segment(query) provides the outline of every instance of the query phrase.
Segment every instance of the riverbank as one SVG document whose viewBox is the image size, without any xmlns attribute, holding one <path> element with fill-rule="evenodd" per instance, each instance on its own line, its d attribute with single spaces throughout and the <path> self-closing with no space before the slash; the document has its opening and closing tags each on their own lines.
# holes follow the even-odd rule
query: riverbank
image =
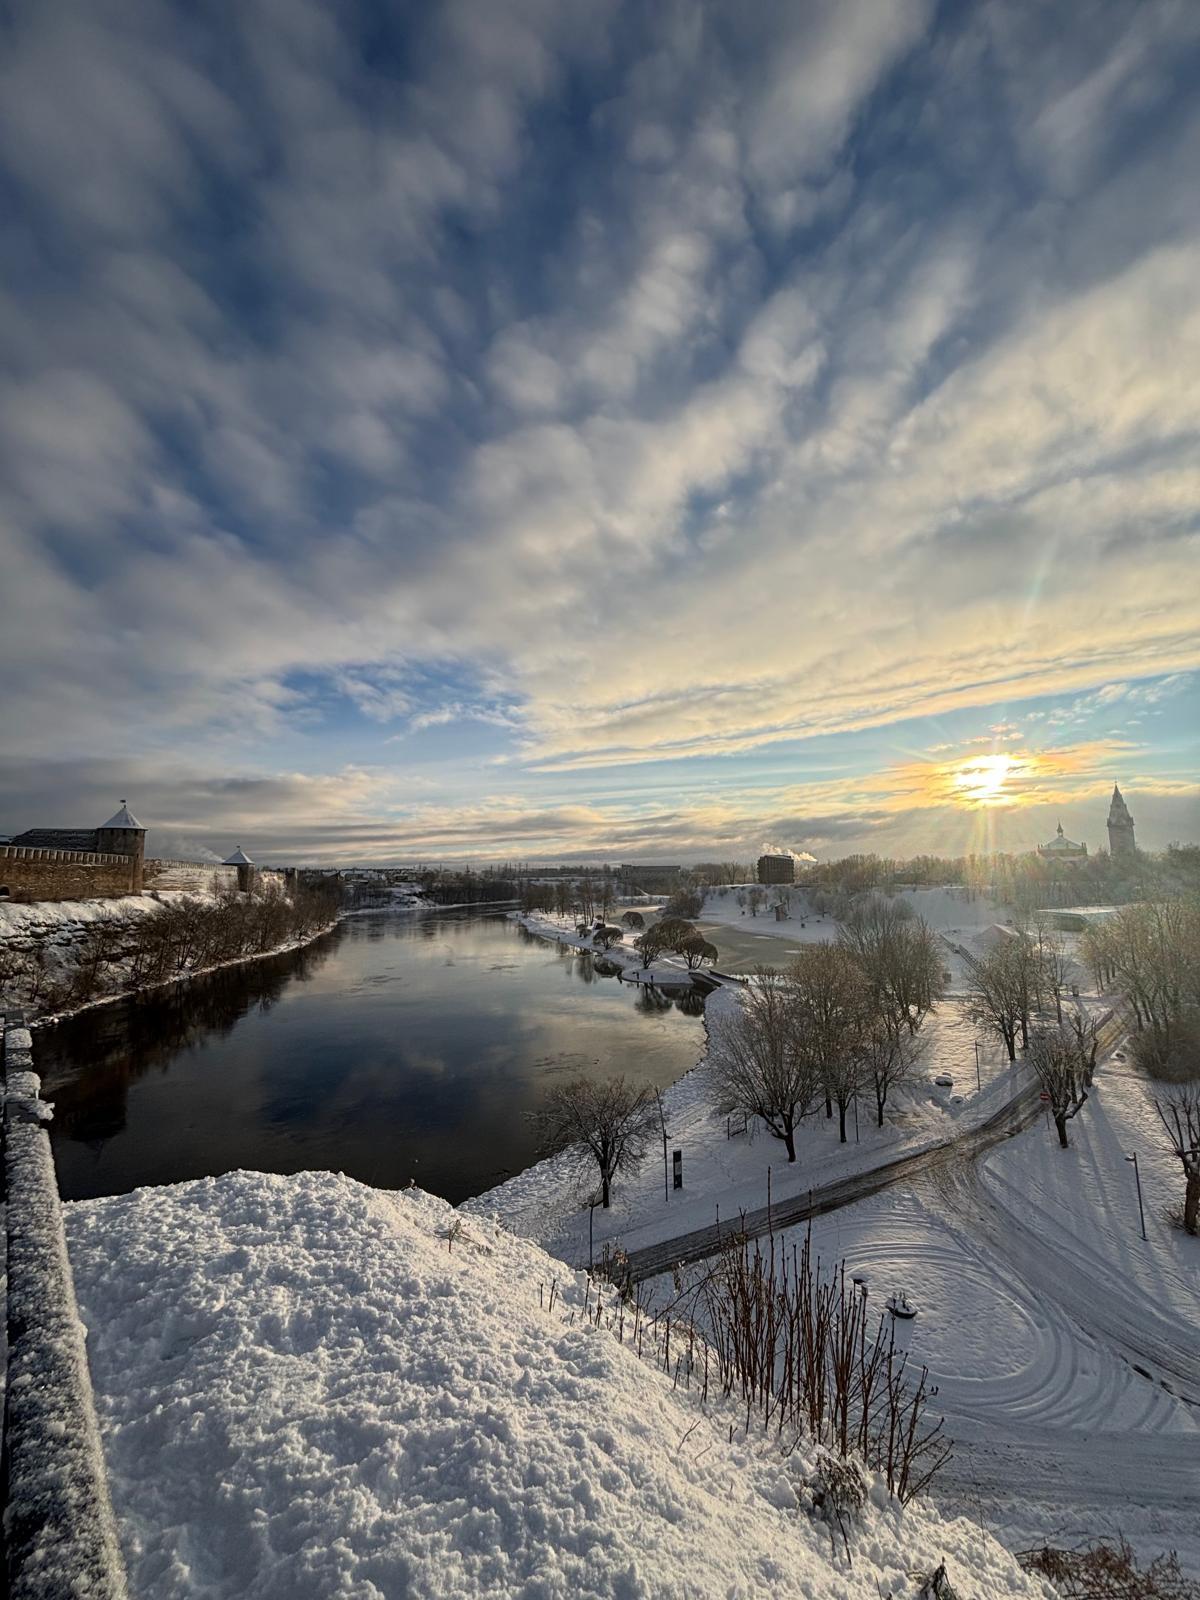
<svg viewBox="0 0 1200 1600">
<path fill-rule="evenodd" d="M 248 948 L 207 960 L 216 950 L 191 932 L 192 945 L 179 944 L 176 969 L 147 975 L 137 967 L 160 930 L 164 942 L 179 931 L 186 938 L 198 921 L 241 916 L 243 939 L 255 913 L 255 902 L 247 896 L 223 896 L 207 892 L 168 892 L 79 901 L 33 902 L 0 906 L 0 1000 L 24 1010 L 30 1028 L 42 1028 L 117 1002 L 163 990 L 213 973 L 304 949 L 334 930 L 342 916 L 339 911 L 310 924 L 313 909 L 284 896 L 271 896 L 271 914 L 290 932 L 263 948 Z M 174 928 L 162 928 L 161 918 L 174 919 Z M 230 931 L 221 929 L 229 949 Z"/>
<path fill-rule="evenodd" d="M 463 1202 L 459 1210 L 500 1222 L 511 1232 L 563 1250 L 563 1256 L 578 1265 L 581 1248 L 586 1263 L 587 1211 L 583 1198 L 594 1184 L 594 1175 L 567 1152 L 543 1158 L 497 1186 Z M 639 952 L 619 944 L 607 952 L 597 952 L 588 937 L 577 934 L 574 922 L 536 913 L 517 913 L 512 919 L 536 938 L 588 954 L 620 968 L 622 981 L 671 992 L 694 988 L 691 973 L 682 965 L 662 958 L 643 969 Z M 704 1046 L 695 1063 L 660 1094 L 667 1130 L 703 1119 L 709 1110 L 702 1070 L 708 1057 L 708 1023 L 717 1010 L 738 1005 L 737 990 L 714 979 L 715 986 L 703 999 Z M 608 1225 L 614 1218 L 625 1219 L 629 1196 L 623 1196 L 596 1232 L 594 1218 L 592 1234 L 602 1239 L 616 1235 Z"/>
<path fill-rule="evenodd" d="M 683 1186 L 677 1191 L 658 1144 L 636 1172 L 625 1173 L 615 1186 L 610 1209 L 591 1212 L 586 1200 L 595 1183 L 594 1169 L 567 1154 L 547 1158 L 464 1204 L 464 1210 L 492 1217 L 578 1266 L 609 1248 L 632 1252 L 757 1210 L 767 1203 L 769 1183 L 777 1202 L 798 1199 L 811 1190 L 853 1178 L 885 1163 L 937 1148 L 985 1124 L 1015 1098 L 1028 1083 L 1028 1069 L 1011 1067 L 1000 1041 L 978 1037 L 960 997 L 949 993 L 926 1021 L 921 1034 L 922 1058 L 911 1080 L 893 1090 L 880 1128 L 872 1101 L 857 1104 L 850 1116 L 848 1143 L 840 1142 L 838 1122 L 817 1105 L 798 1130 L 796 1163 L 788 1163 L 783 1146 L 756 1118 L 727 1118 L 714 1109 L 705 1081 L 706 1046 L 694 1066 L 662 1094 L 667 1151 L 680 1151 Z M 586 952 L 591 942 L 563 919 L 524 915 L 517 920 L 537 937 Z M 739 986 L 719 979 L 704 1003 L 704 1027 L 723 1008 L 738 1005 Z M 641 961 L 637 952 L 619 945 L 605 957 L 628 967 Z M 837 923 L 825 923 L 821 938 L 834 937 Z M 690 977 L 676 965 L 674 977 Z"/>
</svg>

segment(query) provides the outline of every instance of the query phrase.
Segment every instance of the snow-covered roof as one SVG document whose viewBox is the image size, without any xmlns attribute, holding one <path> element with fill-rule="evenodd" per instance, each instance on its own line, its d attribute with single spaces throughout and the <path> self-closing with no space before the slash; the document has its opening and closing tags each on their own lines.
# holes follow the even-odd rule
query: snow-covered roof
<svg viewBox="0 0 1200 1600">
<path fill-rule="evenodd" d="M 122 800 L 120 810 L 100 827 L 106 830 L 117 830 L 124 829 L 145 831 L 142 824 L 132 815 L 127 806 L 126 802 Z"/>
<path fill-rule="evenodd" d="M 245 853 L 239 845 L 231 855 L 224 860 L 223 865 L 231 866 L 253 865 L 252 860 Z"/>
</svg>

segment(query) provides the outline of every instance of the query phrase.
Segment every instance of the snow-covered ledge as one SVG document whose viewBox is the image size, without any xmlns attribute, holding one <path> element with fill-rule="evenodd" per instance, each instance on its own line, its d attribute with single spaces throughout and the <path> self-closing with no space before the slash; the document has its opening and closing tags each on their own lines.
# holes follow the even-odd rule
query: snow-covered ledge
<svg viewBox="0 0 1200 1600">
<path fill-rule="evenodd" d="M 32 1070 L 32 1040 L 21 1013 L 0 1014 L 0 1049 L 4 1070 L 4 1156 L 6 1172 L 7 1313 L 8 1347 L 4 1426 L 4 1534 L 9 1594 L 16 1600 L 55 1600 L 64 1595 L 86 1594 L 90 1600 L 125 1600 L 127 1585 L 113 1514 L 80 1321 L 69 1262 L 46 1122 L 51 1112 L 40 1096 L 40 1080 Z"/>
</svg>

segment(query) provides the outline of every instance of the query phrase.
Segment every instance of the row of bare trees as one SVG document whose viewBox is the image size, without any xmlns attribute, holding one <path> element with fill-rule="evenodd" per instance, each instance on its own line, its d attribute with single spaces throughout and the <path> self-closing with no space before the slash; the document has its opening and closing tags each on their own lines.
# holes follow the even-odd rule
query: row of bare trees
<svg viewBox="0 0 1200 1600">
<path fill-rule="evenodd" d="M 1087 929 L 1082 945 L 1099 983 L 1117 989 L 1123 996 L 1135 1028 L 1133 1058 L 1153 1081 L 1153 1101 L 1168 1147 L 1181 1168 L 1184 1180 L 1184 1201 L 1178 1219 L 1189 1234 L 1200 1235 L 1200 895 L 1194 892 L 1128 906 Z"/>
<path fill-rule="evenodd" d="M 919 1055 L 918 1033 L 942 988 L 943 970 L 936 939 L 924 923 L 884 901 L 866 904 L 835 944 L 818 943 L 804 948 L 783 974 L 761 967 L 737 1010 L 718 1014 L 709 1025 L 710 1045 L 706 1068 L 711 1096 L 718 1110 L 754 1116 L 785 1146 L 789 1163 L 796 1160 L 795 1135 L 800 1123 L 824 1101 L 827 1116 L 838 1110 L 840 1141 L 847 1141 L 847 1114 L 857 1095 L 871 1091 L 881 1128 L 890 1092 L 911 1074 Z"/>
<path fill-rule="evenodd" d="M 267 879 L 251 896 L 221 886 L 211 898 L 185 897 L 167 902 L 142 918 L 107 919 L 90 924 L 65 952 L 54 952 L 42 941 L 23 951 L 0 947 L 0 992 L 36 1016 L 73 1010 L 104 996 L 126 992 L 308 939 L 335 919 L 341 891 L 334 880 L 316 880 L 287 893 L 278 881 Z"/>
<path fill-rule="evenodd" d="M 597 916 L 606 921 L 617 902 L 616 882 L 610 872 L 595 874 L 584 872 L 577 877 L 562 876 L 550 881 L 527 881 L 521 885 L 519 895 L 521 909 L 527 912 L 542 911 L 562 916 L 571 915 L 580 920 L 592 922 Z"/>
<path fill-rule="evenodd" d="M 1124 996 L 1137 1031 L 1145 1035 L 1139 1053 L 1146 1066 L 1169 1067 L 1172 1056 L 1195 1056 L 1200 1039 L 1200 895 L 1192 894 L 1122 907 L 1110 917 L 1089 925 L 1082 937 L 1082 950 L 1100 988 L 1117 988 Z"/>
</svg>

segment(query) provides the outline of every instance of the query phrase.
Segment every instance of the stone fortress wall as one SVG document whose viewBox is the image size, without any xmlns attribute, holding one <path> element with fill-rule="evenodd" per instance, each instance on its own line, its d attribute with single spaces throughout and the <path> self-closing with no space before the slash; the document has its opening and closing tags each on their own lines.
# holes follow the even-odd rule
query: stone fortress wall
<svg viewBox="0 0 1200 1600">
<path fill-rule="evenodd" d="M 11 839 L 0 835 L 0 903 L 52 902 L 165 892 L 201 893 L 227 887 L 248 892 L 268 878 L 286 886 L 292 872 L 261 871 L 239 847 L 224 863 L 145 858 L 146 829 L 121 801 L 121 809 L 98 829 L 31 828 Z"/>
<path fill-rule="evenodd" d="M 134 888 L 135 862 L 130 856 L 105 852 L 0 844 L 0 902 L 21 903 L 114 897 L 147 891 L 206 892 L 217 888 L 239 888 L 239 868 L 210 862 L 189 862 L 149 857 L 141 863 L 141 885 Z M 253 880 L 257 885 L 274 880 L 286 884 L 287 874 L 281 870 L 254 868 Z"/>
<path fill-rule="evenodd" d="M 134 862 L 129 855 L 102 852 L 0 844 L 0 901 L 24 902 L 111 897 L 133 893 Z"/>
</svg>

